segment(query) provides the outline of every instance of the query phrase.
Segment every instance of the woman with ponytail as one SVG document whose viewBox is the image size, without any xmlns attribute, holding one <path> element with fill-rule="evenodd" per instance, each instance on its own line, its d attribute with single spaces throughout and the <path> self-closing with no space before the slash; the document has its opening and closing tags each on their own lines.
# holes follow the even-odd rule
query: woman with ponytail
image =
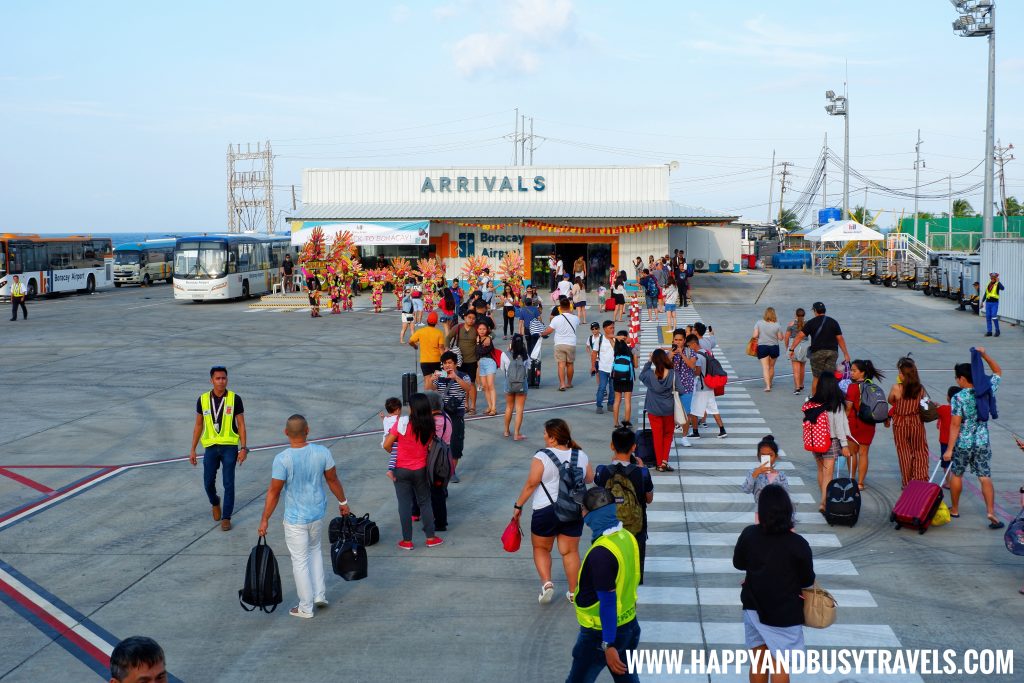
<svg viewBox="0 0 1024 683">
<path fill-rule="evenodd" d="M 851 382 L 846 393 L 846 405 L 851 436 L 849 443 L 852 477 L 856 479 L 861 490 L 865 490 L 865 479 L 868 468 L 868 453 L 876 431 L 876 423 L 862 420 L 859 414 L 862 401 L 862 389 L 865 383 L 869 384 L 884 378 L 884 374 L 875 368 L 872 361 L 856 359 L 851 364 Z M 888 427 L 888 419 L 884 422 Z"/>
<path fill-rule="evenodd" d="M 803 391 L 807 354 L 810 343 L 809 339 L 805 338 L 795 347 L 791 346 L 792 342 L 803 329 L 805 321 L 805 309 L 797 308 L 795 312 L 795 317 L 786 328 L 783 338 L 783 342 L 787 349 L 793 351 L 792 363 L 794 387 L 793 395 L 798 395 Z"/>
<path fill-rule="evenodd" d="M 921 400 L 926 397 L 915 362 L 910 357 L 903 357 L 897 362 L 898 380 L 889 392 L 888 401 L 891 406 L 893 434 L 903 488 L 910 480 L 927 480 L 929 476 L 928 468 L 929 462 L 928 446 L 924 424 L 920 416 Z"/>
</svg>

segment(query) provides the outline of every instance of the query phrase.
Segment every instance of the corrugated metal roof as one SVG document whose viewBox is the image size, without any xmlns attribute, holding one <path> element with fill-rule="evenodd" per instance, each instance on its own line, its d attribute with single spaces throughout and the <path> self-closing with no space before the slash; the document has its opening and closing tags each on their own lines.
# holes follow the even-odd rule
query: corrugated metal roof
<svg viewBox="0 0 1024 683">
<path fill-rule="evenodd" d="M 715 213 L 702 208 L 683 205 L 672 201 L 585 202 L 462 202 L 458 203 L 438 202 L 396 203 L 329 203 L 305 205 L 292 213 L 287 220 L 397 220 L 442 218 L 447 219 L 615 219 L 709 219 L 734 220 L 739 216 Z"/>
</svg>

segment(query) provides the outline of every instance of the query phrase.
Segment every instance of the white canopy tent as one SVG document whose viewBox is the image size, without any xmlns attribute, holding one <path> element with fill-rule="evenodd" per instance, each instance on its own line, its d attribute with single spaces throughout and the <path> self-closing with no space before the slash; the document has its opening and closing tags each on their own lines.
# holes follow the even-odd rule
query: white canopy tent
<svg viewBox="0 0 1024 683">
<path fill-rule="evenodd" d="M 804 239 L 811 244 L 812 266 L 822 273 L 825 267 L 825 263 L 833 252 L 852 242 L 871 242 L 884 240 L 883 234 L 854 220 L 829 221 L 804 235 Z"/>
</svg>

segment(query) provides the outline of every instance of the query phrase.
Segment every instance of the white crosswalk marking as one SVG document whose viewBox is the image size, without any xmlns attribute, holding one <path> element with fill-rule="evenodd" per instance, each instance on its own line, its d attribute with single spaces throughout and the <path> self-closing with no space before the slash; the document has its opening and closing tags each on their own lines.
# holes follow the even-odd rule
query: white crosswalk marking
<svg viewBox="0 0 1024 683">
<path fill-rule="evenodd" d="M 740 606 L 739 571 L 732 567 L 731 551 L 741 530 L 754 522 L 754 498 L 738 489 L 748 472 L 756 466 L 756 447 L 761 437 L 774 431 L 761 415 L 748 387 L 736 382 L 736 371 L 718 346 L 713 351 L 731 378 L 724 395 L 717 400 L 728 436 L 719 440 L 713 420 L 701 432 L 702 439 L 691 439 L 691 447 L 681 446 L 682 434 L 677 432 L 670 462 L 677 471 L 669 473 L 652 472 L 655 487 L 654 500 L 648 510 L 648 532 L 645 583 L 639 590 L 641 648 L 695 646 L 707 649 L 744 647 L 744 626 L 739 618 L 723 622 L 724 609 Z M 844 616 L 827 630 L 804 629 L 807 647 L 902 647 L 891 626 L 871 622 L 878 605 L 871 591 L 862 586 L 854 561 L 834 556 L 842 551 L 843 533 L 828 533 L 825 520 L 817 511 L 819 493 L 813 478 L 786 476 L 796 510 L 796 527 L 817 554 L 827 549 L 832 558 L 815 558 L 814 567 L 820 583 L 836 596 Z M 639 354 L 642 359 L 664 344 L 660 336 L 663 316 L 655 323 L 642 322 Z M 681 675 L 641 676 L 650 681 L 708 681 L 709 676 Z M 686 325 L 700 320 L 699 311 L 691 308 L 677 311 L 678 324 Z M 745 673 L 710 676 L 712 683 L 747 681 Z M 776 468 L 791 474 L 796 465 L 782 450 Z M 885 677 L 886 683 L 921 683 L 920 675 Z M 651 606 L 658 621 L 644 619 L 644 606 Z M 844 677 L 820 675 L 815 680 L 841 682 Z M 857 676 L 860 681 L 882 680 L 875 676 Z"/>
</svg>

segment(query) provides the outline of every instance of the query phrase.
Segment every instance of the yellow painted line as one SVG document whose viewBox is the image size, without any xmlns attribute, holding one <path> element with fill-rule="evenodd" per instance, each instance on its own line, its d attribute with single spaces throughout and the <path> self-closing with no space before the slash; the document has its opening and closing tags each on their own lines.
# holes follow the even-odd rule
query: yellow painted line
<svg viewBox="0 0 1024 683">
<path fill-rule="evenodd" d="M 921 341 L 932 344 L 941 343 L 938 339 L 929 336 L 901 325 L 893 324 L 889 327 L 920 340 Z"/>
<path fill-rule="evenodd" d="M 672 330 L 667 327 L 662 329 L 663 344 L 669 345 L 672 341 Z"/>
</svg>

